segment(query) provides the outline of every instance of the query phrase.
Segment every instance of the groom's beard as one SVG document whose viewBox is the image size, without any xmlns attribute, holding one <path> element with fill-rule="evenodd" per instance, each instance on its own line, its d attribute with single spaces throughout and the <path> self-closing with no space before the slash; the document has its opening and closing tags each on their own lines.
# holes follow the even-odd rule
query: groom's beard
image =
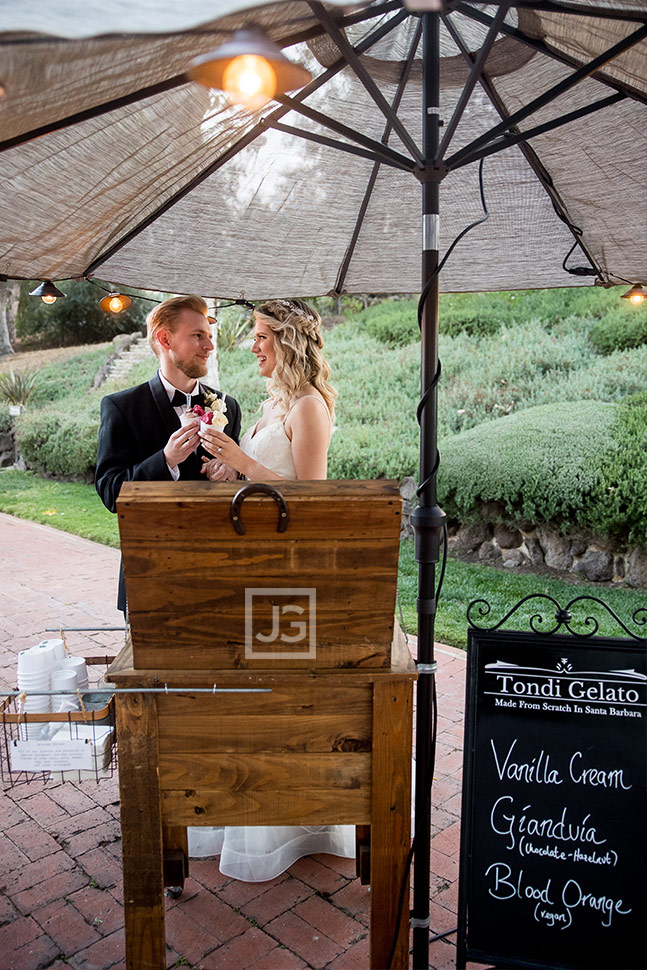
<svg viewBox="0 0 647 970">
<path fill-rule="evenodd" d="M 170 350 L 170 356 L 172 364 L 189 378 L 198 378 L 206 376 L 208 372 L 208 362 L 200 358 L 194 357 L 186 359 L 180 357 L 174 352 Z"/>
</svg>

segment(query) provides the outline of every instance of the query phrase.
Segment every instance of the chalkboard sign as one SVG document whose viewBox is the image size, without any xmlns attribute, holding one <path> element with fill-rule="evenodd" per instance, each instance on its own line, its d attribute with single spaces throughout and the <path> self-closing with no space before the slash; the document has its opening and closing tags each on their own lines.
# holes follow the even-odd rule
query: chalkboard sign
<svg viewBox="0 0 647 970">
<path fill-rule="evenodd" d="M 643 970 L 647 954 L 646 865 L 647 672 L 645 647 L 620 639 L 577 640 L 573 637 L 471 630 L 468 639 L 468 680 L 466 709 L 457 967 L 464 968 L 466 959 L 502 967 L 573 968 L 584 970 Z"/>
</svg>

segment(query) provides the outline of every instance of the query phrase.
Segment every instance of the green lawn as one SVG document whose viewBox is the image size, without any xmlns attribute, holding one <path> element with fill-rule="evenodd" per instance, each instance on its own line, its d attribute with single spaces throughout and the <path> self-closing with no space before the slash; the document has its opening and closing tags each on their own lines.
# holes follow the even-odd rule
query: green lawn
<svg viewBox="0 0 647 970">
<path fill-rule="evenodd" d="M 568 583 L 527 573 L 521 573 L 449 559 L 437 617 L 436 640 L 460 647 L 466 646 L 467 623 L 465 616 L 467 606 L 473 599 L 484 598 L 492 605 L 491 624 L 499 620 L 509 608 L 525 596 L 535 593 L 549 593 L 563 606 L 576 595 L 587 594 L 599 596 L 629 625 L 633 611 L 647 607 L 647 593 L 642 591 L 594 586 L 582 583 Z M 45 524 L 115 547 L 119 545 L 117 519 L 103 507 L 92 485 L 43 480 L 29 472 L 2 470 L 0 474 L 0 511 Z M 417 566 L 413 559 L 413 541 L 405 541 L 401 548 L 399 579 L 400 596 L 406 627 L 412 633 L 416 628 Z M 620 635 L 620 631 L 603 611 L 592 611 L 600 621 L 600 633 L 606 635 Z M 513 627 L 527 629 L 527 620 L 536 609 L 527 609 L 514 617 Z M 579 610 L 576 616 L 585 616 Z"/>
<path fill-rule="evenodd" d="M 490 614 L 480 619 L 475 615 L 475 621 L 484 626 L 492 626 L 501 619 L 512 606 L 529 594 L 548 593 L 564 606 L 575 597 L 585 594 L 599 597 L 635 632 L 644 636 L 646 631 L 632 626 L 631 617 L 636 610 L 647 608 L 647 591 L 624 588 L 613 588 L 579 582 L 569 582 L 528 573 L 477 564 L 471 564 L 448 558 L 445 577 L 438 608 L 435 635 L 438 641 L 465 648 L 466 642 L 466 609 L 470 602 L 477 599 L 486 599 L 492 608 Z M 415 606 L 417 578 L 417 566 L 413 557 L 413 542 L 406 542 L 401 546 L 399 577 L 399 586 L 405 623 L 408 630 L 416 630 Z M 582 621 L 590 614 L 600 622 L 600 635 L 621 636 L 622 632 L 603 608 L 588 609 L 593 603 L 573 608 L 573 617 L 580 621 L 572 625 L 579 632 L 588 632 Z M 542 601 L 530 601 L 511 620 L 506 628 L 529 630 L 528 621 L 533 614 L 539 612 L 545 617 L 544 627 L 550 628 L 553 615 Z"/>
<path fill-rule="evenodd" d="M 40 479 L 34 473 L 8 469 L 0 471 L 0 511 L 44 524 L 114 547 L 119 547 L 119 539 L 117 518 L 104 507 L 94 487 L 88 484 Z"/>
</svg>

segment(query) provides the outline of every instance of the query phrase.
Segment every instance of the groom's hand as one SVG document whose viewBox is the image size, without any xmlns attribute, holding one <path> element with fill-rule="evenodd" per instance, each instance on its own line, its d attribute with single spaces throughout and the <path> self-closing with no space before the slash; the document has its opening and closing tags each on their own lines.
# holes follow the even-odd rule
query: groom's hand
<svg viewBox="0 0 647 970">
<path fill-rule="evenodd" d="M 203 465 L 201 469 L 201 474 L 205 474 L 210 481 L 235 481 L 239 477 L 236 471 L 217 459 L 208 459 L 204 457 L 202 459 Z"/>
<path fill-rule="evenodd" d="M 200 440 L 198 434 L 199 422 L 196 418 L 196 420 L 180 428 L 171 435 L 163 451 L 167 464 L 172 468 L 176 467 L 181 463 L 198 447 Z"/>
</svg>

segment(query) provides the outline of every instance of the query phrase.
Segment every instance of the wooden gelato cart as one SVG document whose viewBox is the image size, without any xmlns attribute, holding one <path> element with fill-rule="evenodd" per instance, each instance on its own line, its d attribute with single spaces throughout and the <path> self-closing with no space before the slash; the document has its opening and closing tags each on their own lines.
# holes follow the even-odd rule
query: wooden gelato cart
<svg viewBox="0 0 647 970">
<path fill-rule="evenodd" d="M 165 969 L 164 885 L 181 885 L 187 871 L 187 825 L 290 825 L 355 824 L 358 828 L 358 867 L 370 884 L 371 968 L 408 968 L 408 892 L 406 862 L 410 844 L 410 808 L 413 686 L 417 672 L 394 618 L 401 503 L 396 482 L 281 482 L 273 486 L 235 483 L 126 483 L 121 490 L 118 510 L 131 631 L 129 641 L 108 672 L 113 684 L 132 691 L 116 694 L 123 849 L 127 965 L 130 970 Z"/>
</svg>

